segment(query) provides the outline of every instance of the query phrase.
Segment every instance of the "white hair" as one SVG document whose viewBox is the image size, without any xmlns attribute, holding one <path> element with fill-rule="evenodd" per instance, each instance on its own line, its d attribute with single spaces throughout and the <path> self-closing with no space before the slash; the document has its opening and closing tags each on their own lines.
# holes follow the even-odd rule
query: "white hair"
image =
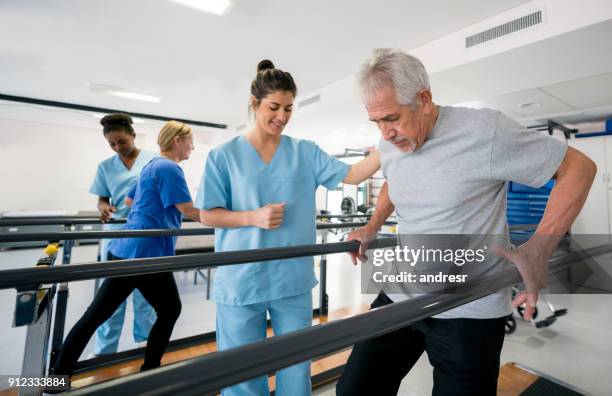
<svg viewBox="0 0 612 396">
<path fill-rule="evenodd" d="M 389 48 L 379 48 L 374 50 L 370 58 L 363 63 L 357 75 L 357 80 L 362 99 L 367 104 L 378 91 L 389 87 L 395 89 L 397 102 L 404 105 L 410 105 L 414 107 L 414 100 L 418 92 L 423 89 L 429 89 L 429 78 L 425 68 L 419 59 L 407 54 L 399 49 Z"/>
</svg>

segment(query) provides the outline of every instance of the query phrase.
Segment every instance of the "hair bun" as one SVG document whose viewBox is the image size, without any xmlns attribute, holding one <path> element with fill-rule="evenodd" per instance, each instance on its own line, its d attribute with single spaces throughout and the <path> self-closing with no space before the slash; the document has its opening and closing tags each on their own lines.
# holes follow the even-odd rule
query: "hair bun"
<svg viewBox="0 0 612 396">
<path fill-rule="evenodd" d="M 105 127 L 109 126 L 113 126 L 120 125 L 129 126 L 133 124 L 133 120 L 128 114 L 122 113 L 113 113 L 105 116 L 100 120 L 100 124 Z"/>
<path fill-rule="evenodd" d="M 257 66 L 257 72 L 260 72 L 269 69 L 274 69 L 275 67 L 272 61 L 266 59 L 261 61 L 260 61 Z"/>
</svg>

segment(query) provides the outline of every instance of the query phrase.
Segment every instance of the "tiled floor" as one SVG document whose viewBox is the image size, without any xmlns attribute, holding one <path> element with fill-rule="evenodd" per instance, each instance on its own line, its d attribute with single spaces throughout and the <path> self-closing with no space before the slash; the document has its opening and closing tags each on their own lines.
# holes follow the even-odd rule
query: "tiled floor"
<svg viewBox="0 0 612 396">
<path fill-rule="evenodd" d="M 534 368 L 580 388 L 594 395 L 606 396 L 612 394 L 612 384 L 608 377 L 612 370 L 612 341 L 610 330 L 612 326 L 612 295 L 556 295 L 551 298 L 554 303 L 569 309 L 569 314 L 559 319 L 552 327 L 539 330 L 526 323 L 520 321 L 516 332 L 506 338 L 502 355 L 502 363 L 515 361 Z M 200 279 L 197 285 L 193 285 L 193 272 L 175 274 L 181 293 L 183 309 L 172 338 L 180 338 L 214 330 L 215 305 L 205 299 L 204 281 Z M 353 266 L 346 255 L 336 255 L 328 257 L 328 291 L 331 310 L 363 302 L 369 303 L 374 296 L 361 294 L 359 267 Z M 11 328 L 14 305 L 15 291 L 3 289 L 0 293 L 0 317 L 4 319 L 5 326 L 0 327 L 0 357 L 0 374 L 16 374 L 20 372 L 25 338 L 25 328 Z M 431 368 L 424 354 L 411 372 L 401 384 L 399 395 L 427 395 L 431 393 L 432 381 Z M 67 324 L 68 329 L 85 310 L 93 295 L 94 281 L 71 282 Z M 41 253 L 40 249 L 0 251 L 0 269 L 30 267 Z M 119 350 L 129 349 L 135 347 L 131 334 L 132 309 L 129 305 Z M 96 247 L 89 245 L 75 248 L 72 262 L 87 262 L 95 259 Z M 334 383 L 314 391 L 318 395 L 334 395 Z M 82 357 L 92 354 L 91 341 Z M 313 293 L 314 302 L 318 306 L 318 287 Z"/>
</svg>

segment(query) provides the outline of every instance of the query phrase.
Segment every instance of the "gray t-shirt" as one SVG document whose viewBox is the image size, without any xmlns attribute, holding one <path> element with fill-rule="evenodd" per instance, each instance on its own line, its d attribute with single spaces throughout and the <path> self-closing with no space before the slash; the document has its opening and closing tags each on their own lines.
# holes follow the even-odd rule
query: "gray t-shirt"
<svg viewBox="0 0 612 396">
<path fill-rule="evenodd" d="M 496 110 L 439 106 L 438 120 L 423 146 L 414 153 L 402 153 L 390 143 L 380 139 L 381 164 L 383 173 L 388 183 L 389 196 L 395 206 L 400 234 L 477 234 L 502 235 L 508 240 L 508 226 L 506 216 L 507 181 L 514 181 L 534 187 L 541 187 L 553 176 L 565 156 L 567 145 L 543 133 L 526 131 L 521 125 Z M 440 314 L 436 318 L 494 318 L 507 315 L 511 312 L 509 290 L 505 290 Z M 394 301 L 410 298 L 404 294 L 390 294 L 390 298 Z"/>
</svg>

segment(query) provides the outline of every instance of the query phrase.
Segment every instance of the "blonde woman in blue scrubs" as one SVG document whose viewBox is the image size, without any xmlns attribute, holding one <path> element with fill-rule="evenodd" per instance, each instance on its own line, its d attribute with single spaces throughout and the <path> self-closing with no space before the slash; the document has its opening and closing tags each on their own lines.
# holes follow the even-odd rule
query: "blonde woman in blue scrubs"
<svg viewBox="0 0 612 396">
<path fill-rule="evenodd" d="M 160 155 L 156 152 L 138 149 L 135 145 L 135 133 L 132 126 L 133 122 L 129 115 L 121 113 L 114 113 L 105 116 L 99 121 L 103 127 L 103 133 L 110 147 L 116 154 L 101 162 L 98 166 L 94 181 L 90 189 L 91 193 L 98 196 L 98 206 L 101 221 L 105 223 L 114 218 L 127 218 L 130 210 L 124 201 L 131 188 L 135 186 L 142 169 L 154 158 Z M 125 300 L 110 318 L 97 329 L 96 334 L 94 355 L 103 355 L 117 352 L 120 337 L 124 321 L 126 308 Z M 156 318 L 155 311 L 143 297 L 138 289 L 132 293 L 134 312 L 133 333 L 134 341 L 138 343 L 146 341 Z M 100 240 L 100 261 L 108 261 L 108 249 L 110 240 Z M 122 229 L 124 224 L 105 224 L 104 229 Z"/>
<path fill-rule="evenodd" d="M 212 150 L 208 156 L 195 204 L 200 210 L 200 217 L 203 223 L 215 227 L 215 251 L 227 251 L 311 244 L 316 243 L 315 204 L 315 192 L 319 185 L 334 190 L 339 183 L 360 184 L 379 169 L 378 152 L 351 166 L 325 153 L 315 143 L 281 135 L 290 118 L 297 89 L 291 74 L 274 67 L 271 61 L 265 60 L 259 63 L 257 74 L 251 85 L 251 108 L 255 116 L 255 126 L 251 131 Z M 213 298 L 217 304 L 217 343 L 219 351 L 263 340 L 266 336 L 266 313 L 270 315 L 274 334 L 278 335 L 312 326 L 312 289 L 317 284 L 312 257 L 298 258 L 219 267 L 214 277 Z M 276 372 L 276 396 L 311 395 L 309 360 Z M 224 396 L 269 395 L 267 377 L 263 376 L 222 390 Z"/>
</svg>

